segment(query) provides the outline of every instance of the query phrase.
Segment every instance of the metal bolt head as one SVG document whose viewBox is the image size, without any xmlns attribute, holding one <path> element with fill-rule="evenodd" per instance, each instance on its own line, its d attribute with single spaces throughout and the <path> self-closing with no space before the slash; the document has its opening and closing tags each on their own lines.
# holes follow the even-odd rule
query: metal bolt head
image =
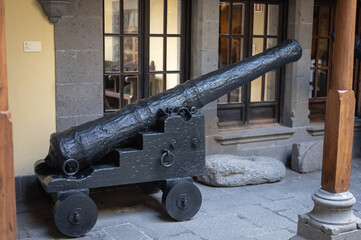
<svg viewBox="0 0 361 240">
<path fill-rule="evenodd" d="M 184 194 L 179 195 L 176 202 L 179 209 L 185 210 L 189 208 L 190 196 L 188 194 L 184 193 Z"/>
<path fill-rule="evenodd" d="M 76 208 L 72 209 L 69 213 L 68 218 L 69 222 L 75 225 L 79 225 L 81 222 L 81 214 L 80 214 L 82 210 L 79 208 Z"/>
<path fill-rule="evenodd" d="M 172 139 L 170 145 L 174 150 L 177 146 L 177 142 L 176 139 Z"/>
<path fill-rule="evenodd" d="M 193 148 L 197 148 L 200 144 L 200 140 L 199 142 L 198 138 L 193 138 L 191 141 L 192 146 Z"/>
</svg>

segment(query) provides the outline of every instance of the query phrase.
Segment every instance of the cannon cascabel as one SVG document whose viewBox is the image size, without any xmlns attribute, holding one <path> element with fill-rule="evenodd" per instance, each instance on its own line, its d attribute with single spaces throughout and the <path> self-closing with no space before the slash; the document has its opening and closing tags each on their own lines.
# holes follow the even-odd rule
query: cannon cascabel
<svg viewBox="0 0 361 240">
<path fill-rule="evenodd" d="M 297 61 L 302 56 L 302 49 L 299 43 L 295 40 L 288 40 L 277 46 L 269 49 L 262 53 L 239 62 L 189 81 L 147 99 L 143 99 L 134 104 L 130 104 L 125 108 L 96 120 L 74 127 L 62 132 L 52 134 L 50 138 L 50 147 L 49 152 L 45 159 L 48 166 L 62 170 L 66 161 L 73 160 L 82 168 L 90 165 L 114 149 L 115 146 L 135 136 L 138 132 L 151 127 L 156 123 L 158 109 L 173 108 L 181 106 L 193 106 L 200 108 L 209 103 L 219 98 L 227 93 L 244 85 L 272 70 L 277 69 L 286 64 Z"/>
</svg>

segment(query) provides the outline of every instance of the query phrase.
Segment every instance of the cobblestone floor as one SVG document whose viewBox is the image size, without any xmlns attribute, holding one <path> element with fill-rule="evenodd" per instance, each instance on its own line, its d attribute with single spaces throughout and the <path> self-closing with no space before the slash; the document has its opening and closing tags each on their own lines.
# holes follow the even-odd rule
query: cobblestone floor
<svg viewBox="0 0 361 240">
<path fill-rule="evenodd" d="M 215 188 L 196 183 L 202 192 L 203 200 L 201 209 L 193 219 L 183 222 L 172 221 L 166 214 L 161 205 L 161 193 L 150 195 L 144 195 L 135 186 L 127 186 L 121 189 L 103 192 L 93 192 L 91 196 L 99 208 L 99 216 L 95 227 L 80 240 L 93 240 L 97 239 L 112 240 L 116 239 L 127 240 L 232 240 L 279 240 L 288 239 L 296 233 L 298 214 L 309 212 L 313 206 L 311 195 L 320 188 L 321 173 L 299 174 L 288 169 L 285 179 L 278 183 L 258 185 L 234 188 Z M 26 204 L 22 203 L 17 206 L 18 228 L 18 239 L 68 239 L 57 230 L 52 220 L 53 201 L 47 199 L 43 199 Z M 354 159 L 351 180 L 350 192 L 359 200 L 354 207 L 355 216 L 361 217 L 361 159 Z"/>
</svg>

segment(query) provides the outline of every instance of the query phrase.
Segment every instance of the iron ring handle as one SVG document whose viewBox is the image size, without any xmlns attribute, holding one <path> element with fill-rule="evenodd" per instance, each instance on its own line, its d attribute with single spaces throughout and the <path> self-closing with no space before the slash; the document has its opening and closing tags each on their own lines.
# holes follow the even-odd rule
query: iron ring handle
<svg viewBox="0 0 361 240">
<path fill-rule="evenodd" d="M 163 153 L 161 157 L 160 161 L 162 165 L 163 166 L 167 168 L 171 167 L 174 163 L 175 159 L 173 153 L 172 155 L 171 151 L 167 150 L 163 150 Z M 171 161 L 166 163 L 165 158 L 169 156 L 171 159 Z"/>
<path fill-rule="evenodd" d="M 79 170 L 79 163 L 76 159 L 70 158 L 71 159 L 67 159 L 64 163 L 63 161 L 62 167 L 62 171 L 68 176 L 71 176 L 76 174 Z M 69 171 L 68 167 L 70 166 L 73 165 L 72 167 L 76 167 L 72 169 L 69 169 L 72 171 Z"/>
</svg>

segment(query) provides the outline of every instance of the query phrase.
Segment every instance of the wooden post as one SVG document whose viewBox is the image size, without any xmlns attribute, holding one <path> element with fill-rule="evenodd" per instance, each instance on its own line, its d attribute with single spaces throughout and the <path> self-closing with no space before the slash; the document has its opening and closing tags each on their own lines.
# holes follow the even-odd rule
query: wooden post
<svg viewBox="0 0 361 240">
<path fill-rule="evenodd" d="M 8 107 L 7 79 L 5 36 L 5 11 L 4 7 L 5 5 L 4 0 L 0 0 L 0 238 L 6 240 L 17 239 L 16 212 L 15 189 L 14 173 L 13 152 L 12 129 L 12 125 L 10 112 Z"/>
<path fill-rule="evenodd" d="M 350 184 L 352 153 L 354 125 L 355 103 L 355 97 L 352 89 L 354 54 L 354 47 L 357 0 L 343 0 L 337 2 L 336 19 L 336 37 L 334 45 L 333 66 L 332 79 L 331 88 L 328 93 L 326 107 L 325 131 L 323 157 L 322 178 L 321 184 L 323 190 L 333 193 L 340 193 L 348 191 Z"/>
</svg>

